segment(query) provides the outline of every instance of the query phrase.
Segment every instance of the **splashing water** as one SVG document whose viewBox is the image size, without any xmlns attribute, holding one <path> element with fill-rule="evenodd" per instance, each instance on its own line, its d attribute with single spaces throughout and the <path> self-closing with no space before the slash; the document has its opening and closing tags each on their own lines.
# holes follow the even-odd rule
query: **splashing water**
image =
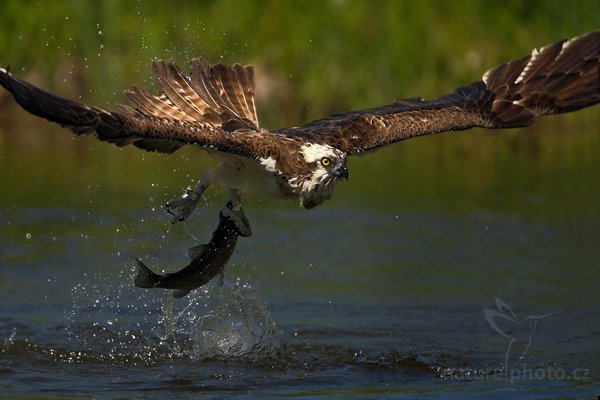
<svg viewBox="0 0 600 400">
<path fill-rule="evenodd" d="M 71 345 L 77 348 L 77 355 L 72 361 L 91 358 L 101 361 L 154 364 L 166 359 L 221 359 L 240 358 L 254 360 L 276 357 L 280 354 L 279 331 L 266 304 L 250 285 L 238 282 L 220 287 L 210 285 L 191 292 L 186 298 L 174 300 L 170 290 L 143 291 L 132 286 L 130 270 L 126 268 L 116 280 L 101 276 L 90 276 L 92 282 L 79 284 L 72 290 L 73 306 L 66 317 L 67 323 L 66 328 Z"/>
<path fill-rule="evenodd" d="M 193 345 L 192 357 L 197 359 L 212 358 L 245 358 L 258 359 L 276 356 L 280 350 L 280 345 L 278 337 L 278 329 L 265 302 L 261 300 L 256 291 L 247 284 L 242 284 L 238 281 L 232 286 L 226 285 L 222 287 L 210 287 L 193 292 L 189 297 L 188 304 L 178 312 L 174 313 L 175 301 L 170 295 L 164 307 L 164 311 L 159 321 L 163 323 L 165 330 L 161 336 L 163 341 L 167 340 L 169 336 L 174 337 L 188 335 Z"/>
</svg>

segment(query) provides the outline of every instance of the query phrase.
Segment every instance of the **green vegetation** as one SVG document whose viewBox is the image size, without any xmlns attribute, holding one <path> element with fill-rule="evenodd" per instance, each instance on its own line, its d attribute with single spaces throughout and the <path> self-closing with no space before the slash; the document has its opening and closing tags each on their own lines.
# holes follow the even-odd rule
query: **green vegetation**
<svg viewBox="0 0 600 400">
<path fill-rule="evenodd" d="M 255 64 L 263 85 L 258 92 L 264 125 L 274 127 L 298 123 L 336 111 L 381 104 L 399 97 L 434 96 L 477 78 L 487 69 L 528 52 L 532 47 L 597 28 L 600 24 L 600 5 L 595 1 L 542 0 L 538 1 L 397 1 L 379 2 L 332 0 L 328 1 L 125 1 L 111 0 L 89 1 L 38 1 L 4 0 L 0 8 L 0 63 L 9 64 L 17 71 L 26 68 L 25 74 L 39 74 L 44 85 L 84 95 L 87 100 L 119 102 L 121 89 L 132 84 L 147 84 L 152 80 L 148 62 L 153 58 L 173 59 L 184 67 L 190 58 L 201 55 L 214 62 Z M 79 88 L 65 89 L 74 79 Z"/>
</svg>

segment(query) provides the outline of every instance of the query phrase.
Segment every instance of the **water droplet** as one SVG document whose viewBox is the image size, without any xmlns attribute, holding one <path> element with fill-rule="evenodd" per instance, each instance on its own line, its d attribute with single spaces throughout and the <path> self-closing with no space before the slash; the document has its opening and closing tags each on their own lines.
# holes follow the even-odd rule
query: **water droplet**
<svg viewBox="0 0 600 400">
<path fill-rule="evenodd" d="M 31 239 L 32 236 L 31 233 L 26 233 L 25 237 L 27 238 L 25 239 Z"/>
</svg>

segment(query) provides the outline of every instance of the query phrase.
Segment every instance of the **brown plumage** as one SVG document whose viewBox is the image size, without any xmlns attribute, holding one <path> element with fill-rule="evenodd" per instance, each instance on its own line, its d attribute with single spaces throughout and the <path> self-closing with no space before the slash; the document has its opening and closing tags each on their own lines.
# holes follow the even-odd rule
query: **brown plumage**
<svg viewBox="0 0 600 400">
<path fill-rule="evenodd" d="M 347 178 L 346 157 L 409 138 L 434 133 L 479 127 L 492 128 L 510 128 L 528 126 L 541 116 L 572 111 L 598 103 L 600 99 L 600 30 L 568 40 L 563 40 L 534 51 L 529 55 L 486 72 L 481 80 L 430 101 L 417 98 L 401 100 L 385 106 L 333 115 L 298 127 L 267 131 L 259 127 L 254 100 L 254 71 L 252 66 L 209 64 L 202 58 L 192 59 L 190 75 L 184 74 L 173 64 L 158 60 L 153 62 L 153 68 L 163 92 L 155 95 L 136 87 L 124 93 L 133 106 L 121 105 L 121 111 L 109 111 L 75 102 L 53 95 L 15 77 L 5 70 L 0 69 L 0 82 L 27 111 L 67 127 L 77 134 L 94 134 L 101 140 L 123 146 L 131 144 L 145 150 L 172 153 L 185 144 L 199 145 L 225 162 L 219 169 L 207 171 L 203 180 L 248 194 L 282 197 L 297 197 L 306 208 L 314 207 L 331 196 L 335 183 L 342 178 Z"/>
</svg>

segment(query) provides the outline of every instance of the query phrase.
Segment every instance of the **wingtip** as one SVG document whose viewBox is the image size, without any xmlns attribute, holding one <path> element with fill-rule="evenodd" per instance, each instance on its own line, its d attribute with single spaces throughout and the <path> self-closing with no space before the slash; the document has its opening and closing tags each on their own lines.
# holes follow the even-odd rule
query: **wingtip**
<svg viewBox="0 0 600 400">
<path fill-rule="evenodd" d="M 9 89 L 8 85 L 9 85 L 12 75 L 10 71 L 10 67 L 8 66 L 5 68 L 0 67 L 0 84 L 6 88 Z"/>
<path fill-rule="evenodd" d="M 207 60 L 203 57 L 199 56 L 198 57 L 192 58 L 190 61 L 190 65 L 198 64 L 203 65 L 209 64 Z"/>
<path fill-rule="evenodd" d="M 152 68 L 155 73 L 156 74 L 165 69 L 165 67 L 168 63 L 168 62 L 162 59 L 153 59 L 151 64 L 152 66 Z"/>
</svg>

